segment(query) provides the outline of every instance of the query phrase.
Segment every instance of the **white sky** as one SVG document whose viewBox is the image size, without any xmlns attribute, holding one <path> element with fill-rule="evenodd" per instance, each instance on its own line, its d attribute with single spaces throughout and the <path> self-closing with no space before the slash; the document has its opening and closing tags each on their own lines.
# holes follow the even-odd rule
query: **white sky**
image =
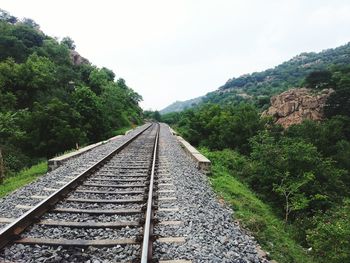
<svg viewBox="0 0 350 263">
<path fill-rule="evenodd" d="M 160 109 L 177 100 L 184 100 L 203 95 L 218 88 L 230 78 L 272 67 L 304 51 L 319 51 L 341 45 L 350 41 L 350 0 L 343 0 L 232 0 L 102 0 L 97 1 L 89 0 L 61 0 L 57 1 L 49 0 L 0 0 L 0 8 L 5 9 L 15 16 L 33 18 L 47 35 L 59 37 L 70 36 L 75 42 L 77 51 L 87 58 L 94 64 L 100 67 L 104 66 L 113 70 L 118 77 L 123 77 L 129 86 L 142 95 L 144 99 L 141 105 L 145 109 Z"/>
</svg>

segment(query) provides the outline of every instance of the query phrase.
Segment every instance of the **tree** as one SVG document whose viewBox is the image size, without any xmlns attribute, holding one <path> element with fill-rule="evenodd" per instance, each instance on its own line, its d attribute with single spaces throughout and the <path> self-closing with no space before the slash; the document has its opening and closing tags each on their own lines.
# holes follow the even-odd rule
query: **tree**
<svg viewBox="0 0 350 263">
<path fill-rule="evenodd" d="M 4 182 L 5 176 L 4 162 L 3 161 L 2 150 L 0 146 L 0 185 Z"/>
<path fill-rule="evenodd" d="M 300 139 L 292 139 L 282 137 L 279 141 L 274 138 L 267 132 L 262 132 L 251 139 L 252 152 L 250 156 L 251 160 L 251 169 L 249 177 L 246 180 L 252 188 L 278 207 L 283 209 L 288 219 L 291 212 L 295 212 L 299 211 L 304 216 L 313 211 L 328 209 L 333 204 L 338 202 L 347 192 L 343 179 L 346 171 L 338 168 L 334 165 L 334 161 L 322 157 L 315 146 Z M 287 200 L 289 204 L 287 208 Z"/>
<path fill-rule="evenodd" d="M 15 25 L 15 26 L 12 30 L 11 34 L 17 38 L 19 40 L 28 48 L 32 48 L 42 46 L 45 37 L 43 33 L 35 28 L 29 25 L 21 23 L 22 24 Z M 20 52 L 22 51 L 17 51 Z"/>
<path fill-rule="evenodd" d="M 347 87 L 340 88 L 335 91 L 335 92 L 331 94 L 327 100 L 326 105 L 324 109 L 325 115 L 329 118 L 336 115 L 342 115 L 350 117 L 350 85 Z"/>
<path fill-rule="evenodd" d="M 2 9 L 0 9 L 0 21 L 3 21 L 9 23 L 14 24 L 18 21 L 17 18 L 11 15 L 10 14 L 10 13 Z"/>
<path fill-rule="evenodd" d="M 101 109 L 101 105 L 99 102 L 98 98 L 94 92 L 89 88 L 85 86 L 81 86 L 76 88 L 72 95 L 73 104 L 74 109 L 79 113 L 81 117 L 81 121 L 83 128 L 87 135 L 89 141 L 97 141 L 102 139 L 104 135 L 105 131 L 105 124 L 103 118 Z"/>
<path fill-rule="evenodd" d="M 35 52 L 29 56 L 25 63 L 21 64 L 18 71 L 18 75 L 17 84 L 14 89 L 18 99 L 18 104 L 19 108 L 24 108 L 32 106 L 33 102 L 37 100 L 40 94 L 48 94 L 56 82 L 56 68 L 54 63 L 47 58 L 38 56 Z"/>
<path fill-rule="evenodd" d="M 91 87 L 91 89 L 96 95 L 100 95 L 103 89 L 103 87 L 107 86 L 110 81 L 110 75 L 105 70 L 99 69 L 95 68 L 97 69 L 92 70 L 89 76 L 89 87 Z"/>
<path fill-rule="evenodd" d="M 245 153 L 249 152 L 249 146 L 248 139 L 256 134 L 264 125 L 264 120 L 261 119 L 258 112 L 254 106 L 243 103 L 239 105 L 229 105 L 221 106 L 213 104 L 206 104 L 194 110 L 188 110 L 184 112 L 179 122 L 179 127 L 185 132 L 184 137 L 197 146 L 200 140 L 201 144 L 212 149 L 216 149 L 233 148 Z"/>
<path fill-rule="evenodd" d="M 81 116 L 76 110 L 69 105 L 55 98 L 44 105 L 35 102 L 32 114 L 26 124 L 29 136 L 29 140 L 27 142 L 27 147 L 35 151 L 36 155 L 50 158 L 56 154 L 63 152 L 69 149 L 75 148 L 76 143 L 83 144 L 86 140 L 85 130 L 81 128 Z"/>
<path fill-rule="evenodd" d="M 71 38 L 67 36 L 68 37 L 64 37 L 61 42 L 61 44 L 66 46 L 67 48 L 71 50 L 75 50 L 76 46 L 74 42 Z"/>
<path fill-rule="evenodd" d="M 313 220 L 314 226 L 307 231 L 307 239 L 308 243 L 312 248 L 312 254 L 318 258 L 320 262 L 324 263 L 329 262 L 339 263 L 350 262 L 350 226 L 349 222 L 350 208 L 350 200 L 345 198 L 343 204 L 334 207 L 325 213 L 321 213 L 314 217 Z"/>
<path fill-rule="evenodd" d="M 109 81 L 113 82 L 115 77 L 115 73 L 111 70 L 107 68 L 104 67 L 100 70 L 103 71 L 104 71 L 108 77 L 108 81 Z"/>
<path fill-rule="evenodd" d="M 284 175 L 279 184 L 274 184 L 273 189 L 276 193 L 282 196 L 285 200 L 285 223 L 289 222 L 288 221 L 289 215 L 292 211 L 295 211 L 305 209 L 310 201 L 303 192 L 300 191 L 300 188 L 307 184 L 314 179 L 314 175 L 309 172 L 301 174 L 301 178 L 296 178 L 291 175 L 289 171 L 286 171 Z"/>
<path fill-rule="evenodd" d="M 23 18 L 21 21 L 21 23 L 37 30 L 41 29 L 40 28 L 39 24 L 36 23 L 33 19 L 27 18 Z"/>
<path fill-rule="evenodd" d="M 103 90 L 99 98 L 104 121 L 105 121 L 106 129 L 112 132 L 117 129 L 130 125 L 130 122 L 126 113 L 128 108 L 125 102 L 127 99 L 127 95 L 124 90 L 119 87 L 114 83 L 109 83 Z"/>
<path fill-rule="evenodd" d="M 160 111 L 155 111 L 154 114 L 154 116 L 153 116 L 156 121 L 161 121 L 161 116 L 159 112 Z"/>
<path fill-rule="evenodd" d="M 306 76 L 305 83 L 308 88 L 320 89 L 323 89 L 330 86 L 332 83 L 332 74 L 330 71 L 326 70 L 323 70 L 319 71 L 315 71 L 311 72 L 307 77 Z"/>
<path fill-rule="evenodd" d="M 30 19 L 25 19 L 20 22 L 5 11 L 0 10 L 0 147 L 7 176 L 35 163 L 40 159 L 50 157 L 71 148 L 75 148 L 75 143 L 91 143 L 112 135 L 114 130 L 118 128 L 141 122 L 141 110 L 138 104 L 140 96 L 131 89 L 126 86 L 125 81 L 114 82 L 115 74 L 107 68 L 98 68 L 89 64 L 74 65 L 70 56 L 71 51 L 75 46 L 73 40 L 67 37 L 63 39 L 60 43 L 55 39 L 45 35 L 34 21 Z"/>
<path fill-rule="evenodd" d="M 127 86 L 125 80 L 123 78 L 119 78 L 117 81 L 117 84 L 120 88 L 127 89 Z"/>
</svg>

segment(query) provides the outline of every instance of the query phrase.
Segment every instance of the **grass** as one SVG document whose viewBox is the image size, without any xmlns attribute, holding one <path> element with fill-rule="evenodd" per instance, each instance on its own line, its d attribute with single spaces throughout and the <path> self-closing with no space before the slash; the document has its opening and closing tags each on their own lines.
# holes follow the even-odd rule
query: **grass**
<svg viewBox="0 0 350 263">
<path fill-rule="evenodd" d="M 48 169 L 48 166 L 47 161 L 43 161 L 27 169 L 25 169 L 12 176 L 5 178 L 4 183 L 0 185 L 0 198 L 29 183 L 33 181 L 39 177 L 40 176 L 46 173 Z M 113 136 L 120 135 L 124 135 L 126 131 L 127 131 L 133 128 L 131 126 L 127 126 L 119 129 L 113 132 Z M 75 151 L 77 150 L 75 149 L 71 149 L 57 155 L 58 156 Z"/>
<path fill-rule="evenodd" d="M 123 135 L 129 130 L 133 128 L 131 126 L 127 126 L 122 128 L 121 128 L 114 131 L 113 132 L 112 134 L 114 135 L 112 136 Z"/>
<path fill-rule="evenodd" d="M 39 177 L 40 176 L 46 173 L 48 169 L 47 161 L 43 161 L 27 169 L 25 169 L 12 176 L 5 179 L 3 184 L 1 185 L 0 186 L 0 197 L 4 197 L 4 196 L 21 187 L 33 181 Z"/>
<path fill-rule="evenodd" d="M 260 200 L 250 189 L 235 178 L 222 164 L 213 162 L 212 167 L 212 174 L 210 178 L 213 189 L 234 209 L 234 216 L 244 228 L 250 231 L 264 250 L 269 254 L 270 258 L 282 263 L 304 262 L 302 263 L 314 262 L 310 256 L 306 252 L 292 237 L 292 230 L 285 226 L 284 222 L 273 213 L 269 206 Z M 204 154 L 209 152 L 205 151 Z"/>
</svg>

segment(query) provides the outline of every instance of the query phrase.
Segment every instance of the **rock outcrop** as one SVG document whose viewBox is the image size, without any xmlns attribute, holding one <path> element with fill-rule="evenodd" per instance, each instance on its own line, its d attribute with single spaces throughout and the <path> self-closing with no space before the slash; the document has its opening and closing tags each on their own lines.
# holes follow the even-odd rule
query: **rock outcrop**
<svg viewBox="0 0 350 263">
<path fill-rule="evenodd" d="M 70 54 L 69 54 L 72 61 L 74 65 L 89 64 L 91 63 L 85 58 L 81 56 L 78 52 L 74 50 L 70 50 Z"/>
<path fill-rule="evenodd" d="M 325 89 L 319 92 L 312 90 L 304 88 L 295 88 L 284 92 L 271 98 L 271 107 L 267 110 L 262 113 L 262 116 L 272 116 L 276 119 L 276 123 L 281 125 L 286 128 L 293 124 L 297 124 L 301 123 L 304 119 L 309 119 L 318 121 L 323 119 L 323 109 L 327 99 L 332 92 L 335 92 L 331 89 Z"/>
</svg>

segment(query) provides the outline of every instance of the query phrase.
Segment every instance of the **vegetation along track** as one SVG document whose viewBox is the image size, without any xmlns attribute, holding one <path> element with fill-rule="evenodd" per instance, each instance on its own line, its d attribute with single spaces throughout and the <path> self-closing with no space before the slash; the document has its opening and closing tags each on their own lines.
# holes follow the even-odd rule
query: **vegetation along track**
<svg viewBox="0 0 350 263">
<path fill-rule="evenodd" d="M 77 247 L 82 248 L 91 246 L 100 248 L 107 247 L 118 247 L 129 246 L 129 249 L 122 249 L 121 252 L 126 254 L 119 257 L 120 259 L 138 262 L 150 262 L 152 258 L 152 242 L 154 238 L 152 234 L 154 215 L 156 183 L 157 157 L 159 130 L 159 124 L 154 123 L 147 126 L 104 158 L 98 161 L 83 172 L 73 176 L 72 180 L 59 189 L 47 189 L 55 192 L 49 196 L 36 196 L 44 200 L 3 229 L 0 233 L 0 248 L 3 249 L 12 243 L 33 246 L 48 246 Z"/>
</svg>

